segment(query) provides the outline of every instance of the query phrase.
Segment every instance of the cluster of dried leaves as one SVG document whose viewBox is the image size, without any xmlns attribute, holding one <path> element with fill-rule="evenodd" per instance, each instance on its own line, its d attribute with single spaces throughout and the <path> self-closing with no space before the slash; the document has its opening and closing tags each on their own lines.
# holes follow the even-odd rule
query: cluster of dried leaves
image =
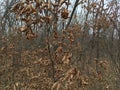
<svg viewBox="0 0 120 90">
<path fill-rule="evenodd" d="M 58 2 L 52 2 L 50 1 L 46 2 L 39 0 L 26 0 L 22 1 L 22 0 L 18 2 L 11 8 L 11 12 L 14 12 L 16 15 L 16 19 L 19 20 L 23 21 L 26 24 L 18 29 L 22 32 L 25 32 L 26 34 L 27 39 L 35 38 L 37 35 L 33 33 L 32 29 L 31 28 L 32 25 L 37 25 L 35 24 L 42 25 L 43 23 L 52 24 L 50 23 L 54 21 L 54 17 L 57 17 L 55 16 L 56 14 L 58 19 L 59 17 L 59 13 L 61 13 L 61 17 L 65 19 L 69 18 L 68 17 L 69 13 L 67 9 L 68 8 L 63 7 L 64 4 L 68 6 L 69 5 L 71 4 L 66 0 L 61 0 Z"/>
</svg>

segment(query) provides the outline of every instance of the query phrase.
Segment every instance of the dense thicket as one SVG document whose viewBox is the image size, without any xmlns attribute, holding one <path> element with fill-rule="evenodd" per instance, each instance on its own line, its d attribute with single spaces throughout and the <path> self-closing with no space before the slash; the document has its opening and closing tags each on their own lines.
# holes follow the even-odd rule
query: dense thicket
<svg viewBox="0 0 120 90">
<path fill-rule="evenodd" d="M 116 90 L 120 89 L 119 82 L 120 84 L 120 4 L 119 0 L 112 0 L 110 1 L 102 0 L 44 0 L 5 0 L 1 1 L 0 16 L 0 76 L 0 90 L 7 90 L 85 90 Z"/>
</svg>

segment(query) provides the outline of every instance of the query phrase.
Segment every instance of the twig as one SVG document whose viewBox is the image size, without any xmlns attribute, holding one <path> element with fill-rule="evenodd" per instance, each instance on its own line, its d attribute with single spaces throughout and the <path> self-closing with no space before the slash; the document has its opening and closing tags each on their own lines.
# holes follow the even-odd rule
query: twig
<svg viewBox="0 0 120 90">
<path fill-rule="evenodd" d="M 47 45 L 49 57 L 51 62 L 52 70 L 52 76 L 54 83 L 55 81 L 55 76 L 54 78 L 55 74 L 54 63 L 51 53 L 50 46 L 50 45 L 49 41 L 50 43 L 49 38 L 49 33 L 50 31 L 48 27 L 47 30 L 47 41 L 48 39 Z"/>
</svg>

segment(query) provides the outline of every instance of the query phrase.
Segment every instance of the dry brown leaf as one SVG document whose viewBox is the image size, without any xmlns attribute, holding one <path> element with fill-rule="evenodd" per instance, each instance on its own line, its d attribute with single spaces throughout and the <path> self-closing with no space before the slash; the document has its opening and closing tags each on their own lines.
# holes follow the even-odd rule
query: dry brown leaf
<svg viewBox="0 0 120 90">
<path fill-rule="evenodd" d="M 65 19 L 67 19 L 69 14 L 68 10 L 66 9 L 64 9 L 61 13 L 61 17 Z"/>
<path fill-rule="evenodd" d="M 22 33 L 23 32 L 27 31 L 27 26 L 23 26 L 19 29 Z"/>
<path fill-rule="evenodd" d="M 60 6 L 67 1 L 65 0 L 60 0 L 59 4 Z"/>
</svg>

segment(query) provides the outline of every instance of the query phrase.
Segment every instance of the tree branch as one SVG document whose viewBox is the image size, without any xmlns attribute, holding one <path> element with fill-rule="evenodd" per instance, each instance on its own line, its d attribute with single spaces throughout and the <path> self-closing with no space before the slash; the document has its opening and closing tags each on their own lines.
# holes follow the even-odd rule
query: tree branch
<svg viewBox="0 0 120 90">
<path fill-rule="evenodd" d="M 78 4 L 79 0 L 76 0 L 74 7 L 69 20 L 67 24 L 65 29 L 67 29 L 70 24 L 74 13 Z"/>
</svg>

